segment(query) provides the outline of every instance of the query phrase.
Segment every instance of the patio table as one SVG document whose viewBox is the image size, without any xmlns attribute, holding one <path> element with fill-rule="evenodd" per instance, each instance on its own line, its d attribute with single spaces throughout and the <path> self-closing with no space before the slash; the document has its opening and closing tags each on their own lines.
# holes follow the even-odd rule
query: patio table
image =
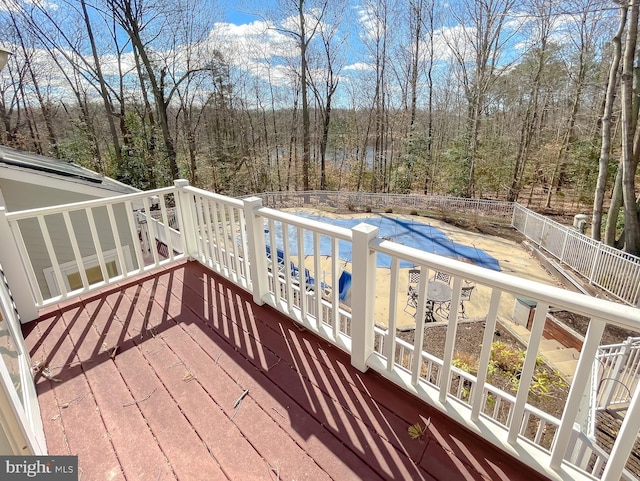
<svg viewBox="0 0 640 481">
<path fill-rule="evenodd" d="M 435 320 L 434 315 L 435 305 L 438 304 L 440 309 L 442 304 L 450 302 L 452 297 L 452 290 L 449 285 L 439 281 L 433 280 L 429 281 L 427 286 L 425 318 L 425 322 L 434 322 Z M 418 289 L 414 288 L 409 288 L 408 295 L 411 299 L 408 304 L 415 308 L 418 304 Z"/>
<path fill-rule="evenodd" d="M 441 309 L 442 304 L 450 302 L 452 297 L 452 290 L 449 285 L 439 281 L 433 280 L 428 282 L 427 293 L 427 307 L 425 317 L 425 322 L 431 322 L 435 321 L 434 314 L 436 304 L 440 305 L 437 309 Z"/>
</svg>

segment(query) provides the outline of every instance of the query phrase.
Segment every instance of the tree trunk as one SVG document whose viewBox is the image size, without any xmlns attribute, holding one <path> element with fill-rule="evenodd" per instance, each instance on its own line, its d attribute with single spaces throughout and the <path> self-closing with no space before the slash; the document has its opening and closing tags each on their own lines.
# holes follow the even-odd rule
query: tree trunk
<svg viewBox="0 0 640 481">
<path fill-rule="evenodd" d="M 168 159 L 170 174 L 173 179 L 179 178 L 179 171 L 177 163 L 177 155 L 173 139 L 170 132 L 168 114 L 168 102 L 170 99 L 165 99 L 164 84 L 164 78 L 167 71 L 161 70 L 159 77 L 157 75 L 142 39 L 141 29 L 135 14 L 132 10 L 130 0 L 125 0 L 118 2 L 111 0 L 114 13 L 120 20 L 121 26 L 125 29 L 145 68 L 151 86 L 155 101 L 159 121 Z"/>
<path fill-rule="evenodd" d="M 427 132 L 426 161 L 424 188 L 424 194 L 427 194 L 433 187 L 433 177 L 429 173 L 429 169 L 432 168 L 433 160 L 433 84 L 434 46 L 434 14 L 435 2 L 431 0 L 431 8 L 429 14 L 429 62 L 427 71 L 428 87 Z"/>
<path fill-rule="evenodd" d="M 278 141 L 279 137 L 276 119 L 276 114 L 275 99 L 272 80 L 271 79 L 271 73 L 269 70 L 269 86 L 271 94 L 271 112 L 272 118 L 273 130 L 275 149 L 275 168 L 277 179 L 278 191 L 282 191 L 282 178 L 280 170 L 280 147 Z"/>
<path fill-rule="evenodd" d="M 640 224 L 638 220 L 638 213 L 635 192 L 635 177 L 637 161 L 634 155 L 634 137 L 637 121 L 633 117 L 633 99 L 634 61 L 636 52 L 638 28 L 639 0 L 630 0 L 628 8 L 629 20 L 621 80 L 622 140 L 622 186 L 624 210 L 625 232 L 625 251 L 636 256 L 640 250 Z"/>
<path fill-rule="evenodd" d="M 415 127 L 415 123 L 417 107 L 417 96 L 419 71 L 418 73 L 421 51 L 420 47 L 422 40 L 422 26 L 423 22 L 422 15 L 422 0 L 415 0 L 417 4 L 411 3 L 411 15 L 410 22 L 415 22 L 415 26 L 412 34 L 413 44 L 410 85 L 411 92 L 410 103 L 410 115 L 409 130 L 412 134 Z"/>
<path fill-rule="evenodd" d="M 157 179 L 155 162 L 156 150 L 156 125 L 154 113 L 149 97 L 147 87 L 145 82 L 139 55 L 136 48 L 133 49 L 136 70 L 140 84 L 144 107 L 144 113 L 141 119 L 144 125 L 144 117 L 148 118 L 149 124 L 149 134 L 145 141 L 147 145 L 147 150 L 145 153 L 145 161 L 148 171 L 147 171 L 149 186 L 150 190 L 157 188 Z M 121 125 L 121 127 L 125 141 L 128 137 L 128 132 L 125 125 Z M 120 121 L 124 121 L 123 116 Z"/>
<path fill-rule="evenodd" d="M 612 40 L 612 44 L 614 48 L 614 55 L 611 62 L 605 99 L 605 104 L 602 119 L 601 148 L 599 160 L 599 168 L 594 201 L 592 221 L 592 238 L 596 240 L 601 240 L 601 230 L 604 198 L 611 145 L 611 118 L 614 105 L 617 81 L 617 74 L 620 63 L 622 52 L 622 46 L 621 39 L 625 27 L 627 11 L 625 8 L 620 8 L 620 20 L 618 29 Z"/>
<path fill-rule="evenodd" d="M 41 110 L 47 133 L 47 138 L 49 145 L 53 150 L 55 158 L 60 158 L 60 151 L 57 144 L 57 140 L 51 116 L 51 103 L 45 99 L 40 88 L 38 79 L 33 69 L 31 58 L 28 52 L 16 21 L 15 17 L 11 15 L 12 22 L 25 59 L 26 69 L 28 70 L 33 88 Z"/>
<path fill-rule="evenodd" d="M 538 100 L 540 89 L 540 81 L 546 58 L 545 58 L 547 43 L 546 36 L 542 39 L 538 58 L 538 62 L 531 89 L 530 96 L 521 128 L 518 146 L 511 184 L 507 200 L 513 202 L 517 201 L 522 185 L 522 179 L 524 175 L 528 153 L 535 126 L 538 108 Z"/>
<path fill-rule="evenodd" d="M 308 101 L 307 54 L 308 39 L 306 38 L 305 19 L 304 8 L 305 0 L 299 0 L 298 7 L 300 34 L 301 75 L 301 95 L 302 107 L 303 149 L 302 167 L 303 173 L 303 190 L 306 191 L 310 190 L 310 119 Z"/>
<path fill-rule="evenodd" d="M 101 66 L 101 60 L 98 53 L 92 28 L 86 5 L 86 0 L 81 0 L 81 5 L 83 13 L 83 17 L 87 31 L 87 34 L 90 41 L 97 79 L 99 84 L 99 90 L 103 103 L 111 137 L 114 147 L 114 152 L 116 164 L 119 168 L 122 166 L 122 156 L 119 139 L 115 125 L 113 114 L 113 110 L 102 71 Z"/>
</svg>

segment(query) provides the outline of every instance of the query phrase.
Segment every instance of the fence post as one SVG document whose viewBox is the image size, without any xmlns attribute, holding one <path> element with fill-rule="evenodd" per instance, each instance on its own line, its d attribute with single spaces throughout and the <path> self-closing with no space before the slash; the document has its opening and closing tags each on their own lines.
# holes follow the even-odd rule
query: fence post
<svg viewBox="0 0 640 481">
<path fill-rule="evenodd" d="M 194 219 L 194 206 L 189 195 L 183 188 L 189 186 L 189 182 L 184 179 L 177 179 L 173 181 L 176 188 L 175 198 L 176 206 L 179 213 L 181 232 L 183 239 L 185 253 L 192 259 L 197 257 L 199 251 L 198 247 L 196 227 L 196 223 Z"/>
<path fill-rule="evenodd" d="M 260 305 L 264 304 L 263 298 L 268 292 L 268 279 L 266 255 L 266 248 L 263 218 L 255 212 L 262 207 L 262 199 L 258 197 L 251 197 L 243 200 L 243 207 L 247 231 L 248 251 L 248 257 L 250 269 L 250 276 L 252 287 L 253 299 L 256 304 Z"/>
<path fill-rule="evenodd" d="M 591 271 L 588 279 L 590 284 L 594 285 L 594 279 L 595 277 L 598 264 L 602 255 L 602 244 L 600 241 L 597 245 L 597 248 L 595 256 L 593 258 L 593 262 Z"/>
<path fill-rule="evenodd" d="M 511 225 L 518 230 L 519 230 L 517 226 L 516 225 L 516 217 L 519 205 L 517 202 L 513 202 L 512 205 L 512 216 Z"/>
<path fill-rule="evenodd" d="M 562 248 L 560 256 L 558 257 L 560 261 L 566 264 L 565 260 L 565 254 L 569 236 L 569 229 L 565 227 L 564 231 L 564 235 Z"/>
<path fill-rule="evenodd" d="M 539 247 L 543 247 L 544 236 L 545 232 L 545 228 L 547 225 L 547 221 L 546 216 L 543 220 L 541 229 L 539 237 L 538 244 Z"/>
<path fill-rule="evenodd" d="M 6 216 L 6 211 L 4 207 L 0 207 L 0 239 L 3 239 L 3 246 L 0 250 L 0 264 L 10 288 L 15 305 L 20 318 L 21 323 L 25 323 L 37 319 L 39 314 L 34 295 L 28 279 L 20 252 L 17 246 Z M 26 258 L 23 262 L 30 262 Z M 39 285 L 32 288 L 38 289 Z"/>
<path fill-rule="evenodd" d="M 619 381 L 618 380 L 621 373 L 625 368 L 624 365 L 629 355 L 630 345 L 631 343 L 628 337 L 622 344 L 616 356 L 615 362 L 611 363 L 613 366 L 609 372 L 611 373 L 608 377 L 603 394 L 599 397 L 600 403 L 599 407 L 607 409 L 612 402 L 612 400 L 619 396 L 618 392 L 620 391 Z M 616 377 L 611 378 L 612 375 Z"/>
<path fill-rule="evenodd" d="M 364 373 L 367 369 L 367 360 L 373 352 L 374 344 L 374 312 L 375 290 L 376 258 L 376 252 L 371 250 L 369 246 L 371 240 L 377 237 L 379 228 L 362 223 L 352 228 L 353 275 L 351 304 L 352 314 L 352 325 L 351 333 L 352 341 L 351 364 Z"/>
</svg>

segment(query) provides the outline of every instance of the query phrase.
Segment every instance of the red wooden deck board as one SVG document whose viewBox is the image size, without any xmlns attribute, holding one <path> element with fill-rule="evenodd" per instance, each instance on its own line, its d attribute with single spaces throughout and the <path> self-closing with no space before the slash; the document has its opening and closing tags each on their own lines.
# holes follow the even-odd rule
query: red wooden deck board
<svg viewBox="0 0 640 481">
<path fill-rule="evenodd" d="M 364 463 L 349 451 L 327 430 L 326 426 L 320 426 L 285 393 L 283 386 L 275 386 L 266 374 L 266 370 L 275 369 L 279 359 L 268 351 L 261 357 L 266 362 L 262 369 L 249 365 L 233 345 L 227 344 L 221 339 L 216 342 L 195 323 L 184 326 L 190 337 L 190 343 L 197 342 L 203 349 L 199 351 L 193 349 L 185 354 L 192 364 L 201 366 L 215 362 L 219 369 L 206 371 L 206 376 L 201 380 L 213 390 L 227 379 L 231 379 L 239 386 L 233 395 L 222 403 L 229 415 L 233 414 L 232 405 L 245 388 L 250 390 L 246 399 L 251 399 L 260 407 L 258 411 L 245 407 L 244 401 L 236 416 L 236 422 L 243 422 L 245 414 L 250 413 L 252 421 L 258 414 L 267 426 L 266 417 L 277 424 L 298 446 L 291 445 L 286 451 L 292 453 L 298 451 L 300 456 L 307 457 L 311 455 L 317 464 L 330 473 L 334 479 L 349 479 L 343 465 L 347 465 L 352 472 L 356 470 L 360 479 L 376 479 L 375 473 Z M 322 439 L 324 442 L 311 448 L 307 443 L 309 436 L 302 440 L 291 427 L 294 420 L 307 420 L 314 437 Z M 273 442 L 278 438 L 278 430 L 272 427 L 273 435 L 266 439 L 263 449 L 281 448 L 280 443 Z M 243 425 L 246 436 L 252 439 L 256 429 L 252 422 Z M 337 449 L 342 449 L 344 453 L 342 459 L 336 460 L 334 452 L 326 447 L 327 442 Z M 180 345 L 178 339 L 170 339 L 171 346 Z M 214 357 L 207 359 L 207 352 L 213 352 Z M 299 475 L 291 478 L 298 479 Z"/>
<path fill-rule="evenodd" d="M 270 410 L 272 394 L 255 382 L 255 378 L 261 369 L 266 370 L 277 363 L 278 357 L 256 342 L 236 325 L 228 325 L 228 332 L 233 334 L 233 342 L 228 342 L 212 333 L 194 313 L 183 312 L 181 325 L 186 330 L 182 336 L 173 330 L 164 333 L 165 338 L 174 350 L 180 351 L 182 359 L 187 361 L 188 365 L 202 368 L 213 363 L 217 366 L 223 366 L 230 372 L 224 372 L 222 368 L 205 371 L 207 376 L 198 375 L 199 381 L 208 386 L 210 390 L 215 390 L 220 384 L 231 379 L 237 387 L 232 397 L 222 401 L 222 405 L 229 415 L 233 415 L 232 405 L 245 388 L 249 389 L 248 401 L 258 396 L 262 399 L 266 399 L 266 403 L 259 402 L 255 405 L 260 407 L 256 410 L 245 407 L 244 401 L 235 418 L 237 423 L 243 423 L 245 413 L 250 413 L 250 422 L 243 424 L 243 431 L 256 445 L 265 459 L 271 459 L 272 467 L 276 460 L 282 476 L 286 471 L 292 479 L 305 479 L 307 470 L 300 461 L 318 464 L 335 479 L 352 479 L 354 473 L 344 469 L 344 464 L 350 464 L 351 470 L 358 465 L 358 479 L 375 479 L 375 473 L 365 464 L 347 452 L 345 456 L 348 460 L 336 460 L 335 456 L 325 456 L 326 463 L 319 463 L 317 453 L 311 458 L 308 452 L 285 438 L 281 440 L 279 431 L 271 424 L 285 419 L 277 413 L 288 413 L 287 407 L 280 405 L 276 406 L 274 410 Z M 263 442 L 256 441 L 252 434 L 265 428 L 258 430 L 257 425 L 271 427 L 267 430 L 273 434 Z M 247 366 L 246 360 L 240 353 L 244 350 L 254 362 L 255 372 L 252 368 L 248 374 L 243 371 Z M 204 348 L 201 350 L 193 350 L 193 342 Z M 219 353 L 214 358 L 210 357 L 206 352 Z M 329 433 L 323 433 L 326 440 L 331 440 Z M 291 460 L 295 460 L 295 464 L 291 465 Z"/>
<path fill-rule="evenodd" d="M 53 380 L 45 380 L 42 375 L 36 375 L 36 383 L 49 452 L 53 454 L 75 454 L 82 460 L 91 459 L 90 463 L 79 462 L 79 469 L 85 479 L 124 479 L 119 461 L 104 425 L 101 413 L 86 378 L 83 374 L 85 360 L 79 358 L 64 322 L 63 314 L 59 312 L 49 317 L 43 324 L 49 333 L 37 352 L 31 354 L 34 361 L 42 360 L 48 367 Z M 62 440 L 58 435 L 60 429 L 65 434 Z M 73 320 L 78 318 L 75 310 Z M 50 431 L 55 436 L 49 437 Z"/>
<path fill-rule="evenodd" d="M 433 443 L 429 447 L 429 456 L 425 455 L 425 445 L 414 441 L 409 441 L 406 429 L 411 424 L 424 421 L 431 415 L 437 416 L 434 410 L 420 403 L 408 403 L 418 409 L 408 409 L 406 396 L 400 399 L 399 403 L 390 402 L 390 408 L 383 403 L 390 398 L 383 393 L 374 400 L 367 393 L 366 387 L 362 392 L 354 387 L 361 384 L 358 372 L 351 368 L 347 357 L 324 341 L 314 336 L 297 333 L 296 329 L 278 324 L 280 332 L 276 333 L 274 329 L 251 330 L 251 334 L 257 338 L 269 337 L 268 347 L 279 354 L 288 353 L 306 363 L 303 372 L 318 389 L 334 395 L 333 385 L 343 390 L 351 388 L 348 394 L 342 393 L 333 398 L 345 411 L 357 416 L 362 412 L 359 418 L 367 427 L 375 430 L 376 434 L 394 444 L 399 450 L 408 454 L 416 462 L 423 461 L 422 465 L 428 470 L 429 459 L 434 455 L 435 449 L 439 449 L 444 460 L 452 457 L 452 451 L 448 445 L 440 445 Z M 500 472 L 495 470 L 495 466 L 471 457 L 467 459 L 461 455 L 462 465 L 455 470 L 464 473 L 467 469 L 466 464 L 472 467 L 470 472 L 478 471 L 491 479 Z M 329 374 L 339 378 L 333 382 L 314 382 L 313 376 L 317 373 L 326 380 Z M 241 310 L 236 310 L 233 319 L 246 322 L 251 316 L 243 316 Z M 467 441 L 474 438 L 471 434 L 460 429 L 457 435 Z M 241 304 L 252 305 L 247 296 L 236 295 Z M 330 426 L 332 419 L 317 419 L 323 426 Z M 228 288 L 223 283 L 218 283 L 217 291 L 224 293 Z M 334 427 L 336 432 L 349 436 L 354 433 Z M 494 447 L 485 445 L 481 447 L 494 456 Z M 320 369 L 316 369 L 311 359 L 325 364 Z M 265 319 L 275 314 L 271 311 L 261 315 L 261 319 Z M 220 297 L 222 303 L 227 307 L 228 296 L 224 295 Z M 274 383 L 280 385 L 287 384 L 286 380 L 274 379 Z M 314 409 L 307 404 L 306 410 L 313 415 Z M 380 454 L 373 459 L 387 458 L 384 454 Z M 394 413 L 406 414 L 404 419 Z M 450 433 L 450 426 L 445 426 L 444 430 Z M 223 318 L 223 322 L 230 322 L 229 318 Z M 232 328 L 225 328 L 224 332 L 230 332 Z M 368 449 L 367 454 L 371 456 L 372 450 Z M 285 321 L 286 325 L 291 326 L 290 321 Z M 331 412 L 330 408 L 321 412 Z M 290 368 L 292 363 L 297 362 L 289 360 Z M 382 416 L 375 416 L 378 411 Z"/>
<path fill-rule="evenodd" d="M 333 392 L 332 382 L 322 382 L 320 386 L 316 385 L 306 376 L 299 377 L 296 372 L 312 373 L 315 369 L 314 363 L 306 360 L 306 352 L 299 355 L 293 353 L 296 338 L 283 330 L 279 333 L 272 328 L 253 318 L 242 307 L 248 303 L 246 296 L 237 296 L 238 306 L 234 309 L 230 310 L 234 315 L 221 321 L 228 325 L 227 329 L 221 328 L 221 337 L 225 332 L 233 334 L 227 340 L 234 348 L 238 348 L 257 368 L 266 369 L 263 359 L 256 359 L 253 353 L 270 353 L 276 361 L 270 363 L 273 367 L 264 372 L 270 383 L 290 388 L 299 384 L 304 385 L 302 389 L 288 389 L 290 398 L 298 403 L 306 412 L 305 419 L 310 412 L 317 423 L 330 430 L 337 439 L 361 458 L 366 458 L 369 465 L 375 465 L 382 475 L 387 478 L 403 479 L 408 477 L 416 479 L 426 476 L 407 459 L 395 452 L 385 439 L 371 433 L 369 426 L 360 419 L 354 420 L 354 414 L 363 407 L 356 401 L 352 400 L 346 395 L 340 396 L 343 401 L 323 391 Z M 278 355 L 271 351 L 271 344 L 265 348 L 259 340 L 263 336 L 277 344 L 281 340 L 285 340 L 278 349 Z M 322 405 L 313 407 L 304 395 L 312 395 L 315 402 Z M 411 443 L 421 455 L 424 448 L 417 443 Z M 273 316 L 273 312 L 265 311 L 262 315 Z M 322 374 L 325 370 L 323 366 L 316 370 Z M 402 431 L 406 436 L 406 425 L 402 425 Z M 320 453 L 315 452 L 313 457 L 317 459 Z M 393 471 L 404 464 L 404 469 Z M 273 408 L 281 410 L 281 405 Z M 305 366 L 295 367 L 299 363 Z M 311 436 L 305 433 L 306 439 Z M 194 336 L 200 335 L 195 331 Z M 239 371 L 238 376 L 244 375 Z"/>
<path fill-rule="evenodd" d="M 100 410 L 105 427 L 117 453 L 122 470 L 126 479 L 176 479 L 170 465 L 163 458 L 163 454 L 148 426 L 147 422 L 138 409 L 126 405 L 134 401 L 131 389 L 122 377 L 118 368 L 111 357 L 115 348 L 125 350 L 127 345 L 123 338 L 124 327 L 115 317 L 109 301 L 116 303 L 121 302 L 124 297 L 115 292 L 96 300 L 85 302 L 84 312 L 91 315 L 82 316 L 91 321 L 90 328 L 80 342 L 80 335 L 86 330 L 76 322 L 68 328 L 70 339 L 79 339 L 75 343 L 80 359 L 94 359 L 92 363 L 86 363 L 84 372 Z M 63 319 L 67 319 L 67 313 L 63 313 Z"/>
<path fill-rule="evenodd" d="M 48 310 L 42 318 L 23 329 L 34 362 L 40 359 L 59 369 L 51 371 L 61 382 L 52 382 L 39 376 L 36 380 L 50 453 L 79 453 L 85 479 L 201 479 L 330 479 L 523 480 L 542 479 L 536 473 L 372 372 L 361 373 L 350 366 L 348 356 L 315 335 L 298 329 L 273 309 L 254 305 L 251 296 L 193 261 L 162 269 L 145 277 L 123 281 L 119 285 Z M 406 432 L 409 425 L 432 418 L 424 441 L 411 440 Z M 248 392 L 235 409 L 234 404 L 246 388 Z M 81 402 L 64 403 L 82 396 Z"/>
</svg>

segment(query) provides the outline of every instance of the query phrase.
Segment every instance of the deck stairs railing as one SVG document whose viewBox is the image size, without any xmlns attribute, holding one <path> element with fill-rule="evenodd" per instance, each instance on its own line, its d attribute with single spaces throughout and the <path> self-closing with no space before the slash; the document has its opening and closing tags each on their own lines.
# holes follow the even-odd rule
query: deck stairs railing
<svg viewBox="0 0 640 481">
<path fill-rule="evenodd" d="M 612 481 L 637 479 L 625 468 L 640 429 L 640 387 L 635 387 L 613 448 L 607 452 L 584 435 L 578 421 L 584 417 L 581 411 L 590 383 L 593 364 L 606 324 L 636 331 L 640 329 L 640 310 L 630 306 L 591 297 L 407 247 L 379 237 L 375 227 L 363 223 L 349 230 L 263 206 L 261 198 L 234 199 L 189 186 L 186 181 L 176 181 L 175 187 L 112 198 L 0 215 L 0 233 L 8 233 L 0 263 L 7 257 L 15 259 L 6 275 L 13 287 L 27 294 L 16 300 L 24 321 L 37 317 L 37 309 L 184 259 L 196 260 L 253 295 L 254 303 L 266 304 L 348 353 L 354 366 L 363 371 L 371 369 L 546 476 L 559 480 L 599 479 Z M 560 416 L 549 414 L 529 401 L 547 314 L 553 307 L 589 317 L 590 323 Z M 462 287 L 472 282 L 480 294 L 473 300 L 485 326 L 476 376 L 454 366 L 458 328 L 464 320 L 458 308 L 451 308 L 445 321 L 447 328 L 444 354 L 439 357 L 424 351 L 427 283 L 436 271 L 451 275 L 451 306 L 459 306 Z M 505 311 L 511 311 L 515 297 L 531 299 L 537 303 L 517 391 L 509 394 L 488 382 L 493 334 Z M 407 297 L 406 264 L 421 270 L 413 343 L 396 336 L 400 313 Z M 158 232 L 164 232 L 168 256 L 160 255 L 155 242 L 150 242 L 145 255 L 137 215 L 160 211 L 157 222 L 146 222 L 151 238 L 159 239 Z M 174 206 L 181 247 L 173 246 L 167 209 Z M 353 274 L 348 297 L 344 297 L 338 288 L 344 270 Z M 391 268 L 377 268 L 377 256 L 388 256 Z M 43 269 L 48 269 L 57 289 L 49 287 Z"/>
<path fill-rule="evenodd" d="M 632 400 L 633 394 L 637 388 L 640 375 L 640 337 L 630 337 L 621 343 L 600 346 L 595 357 L 592 378 L 590 396 L 590 418 L 587 433 L 591 438 L 595 437 L 596 415 L 599 410 L 626 408 Z"/>
</svg>

